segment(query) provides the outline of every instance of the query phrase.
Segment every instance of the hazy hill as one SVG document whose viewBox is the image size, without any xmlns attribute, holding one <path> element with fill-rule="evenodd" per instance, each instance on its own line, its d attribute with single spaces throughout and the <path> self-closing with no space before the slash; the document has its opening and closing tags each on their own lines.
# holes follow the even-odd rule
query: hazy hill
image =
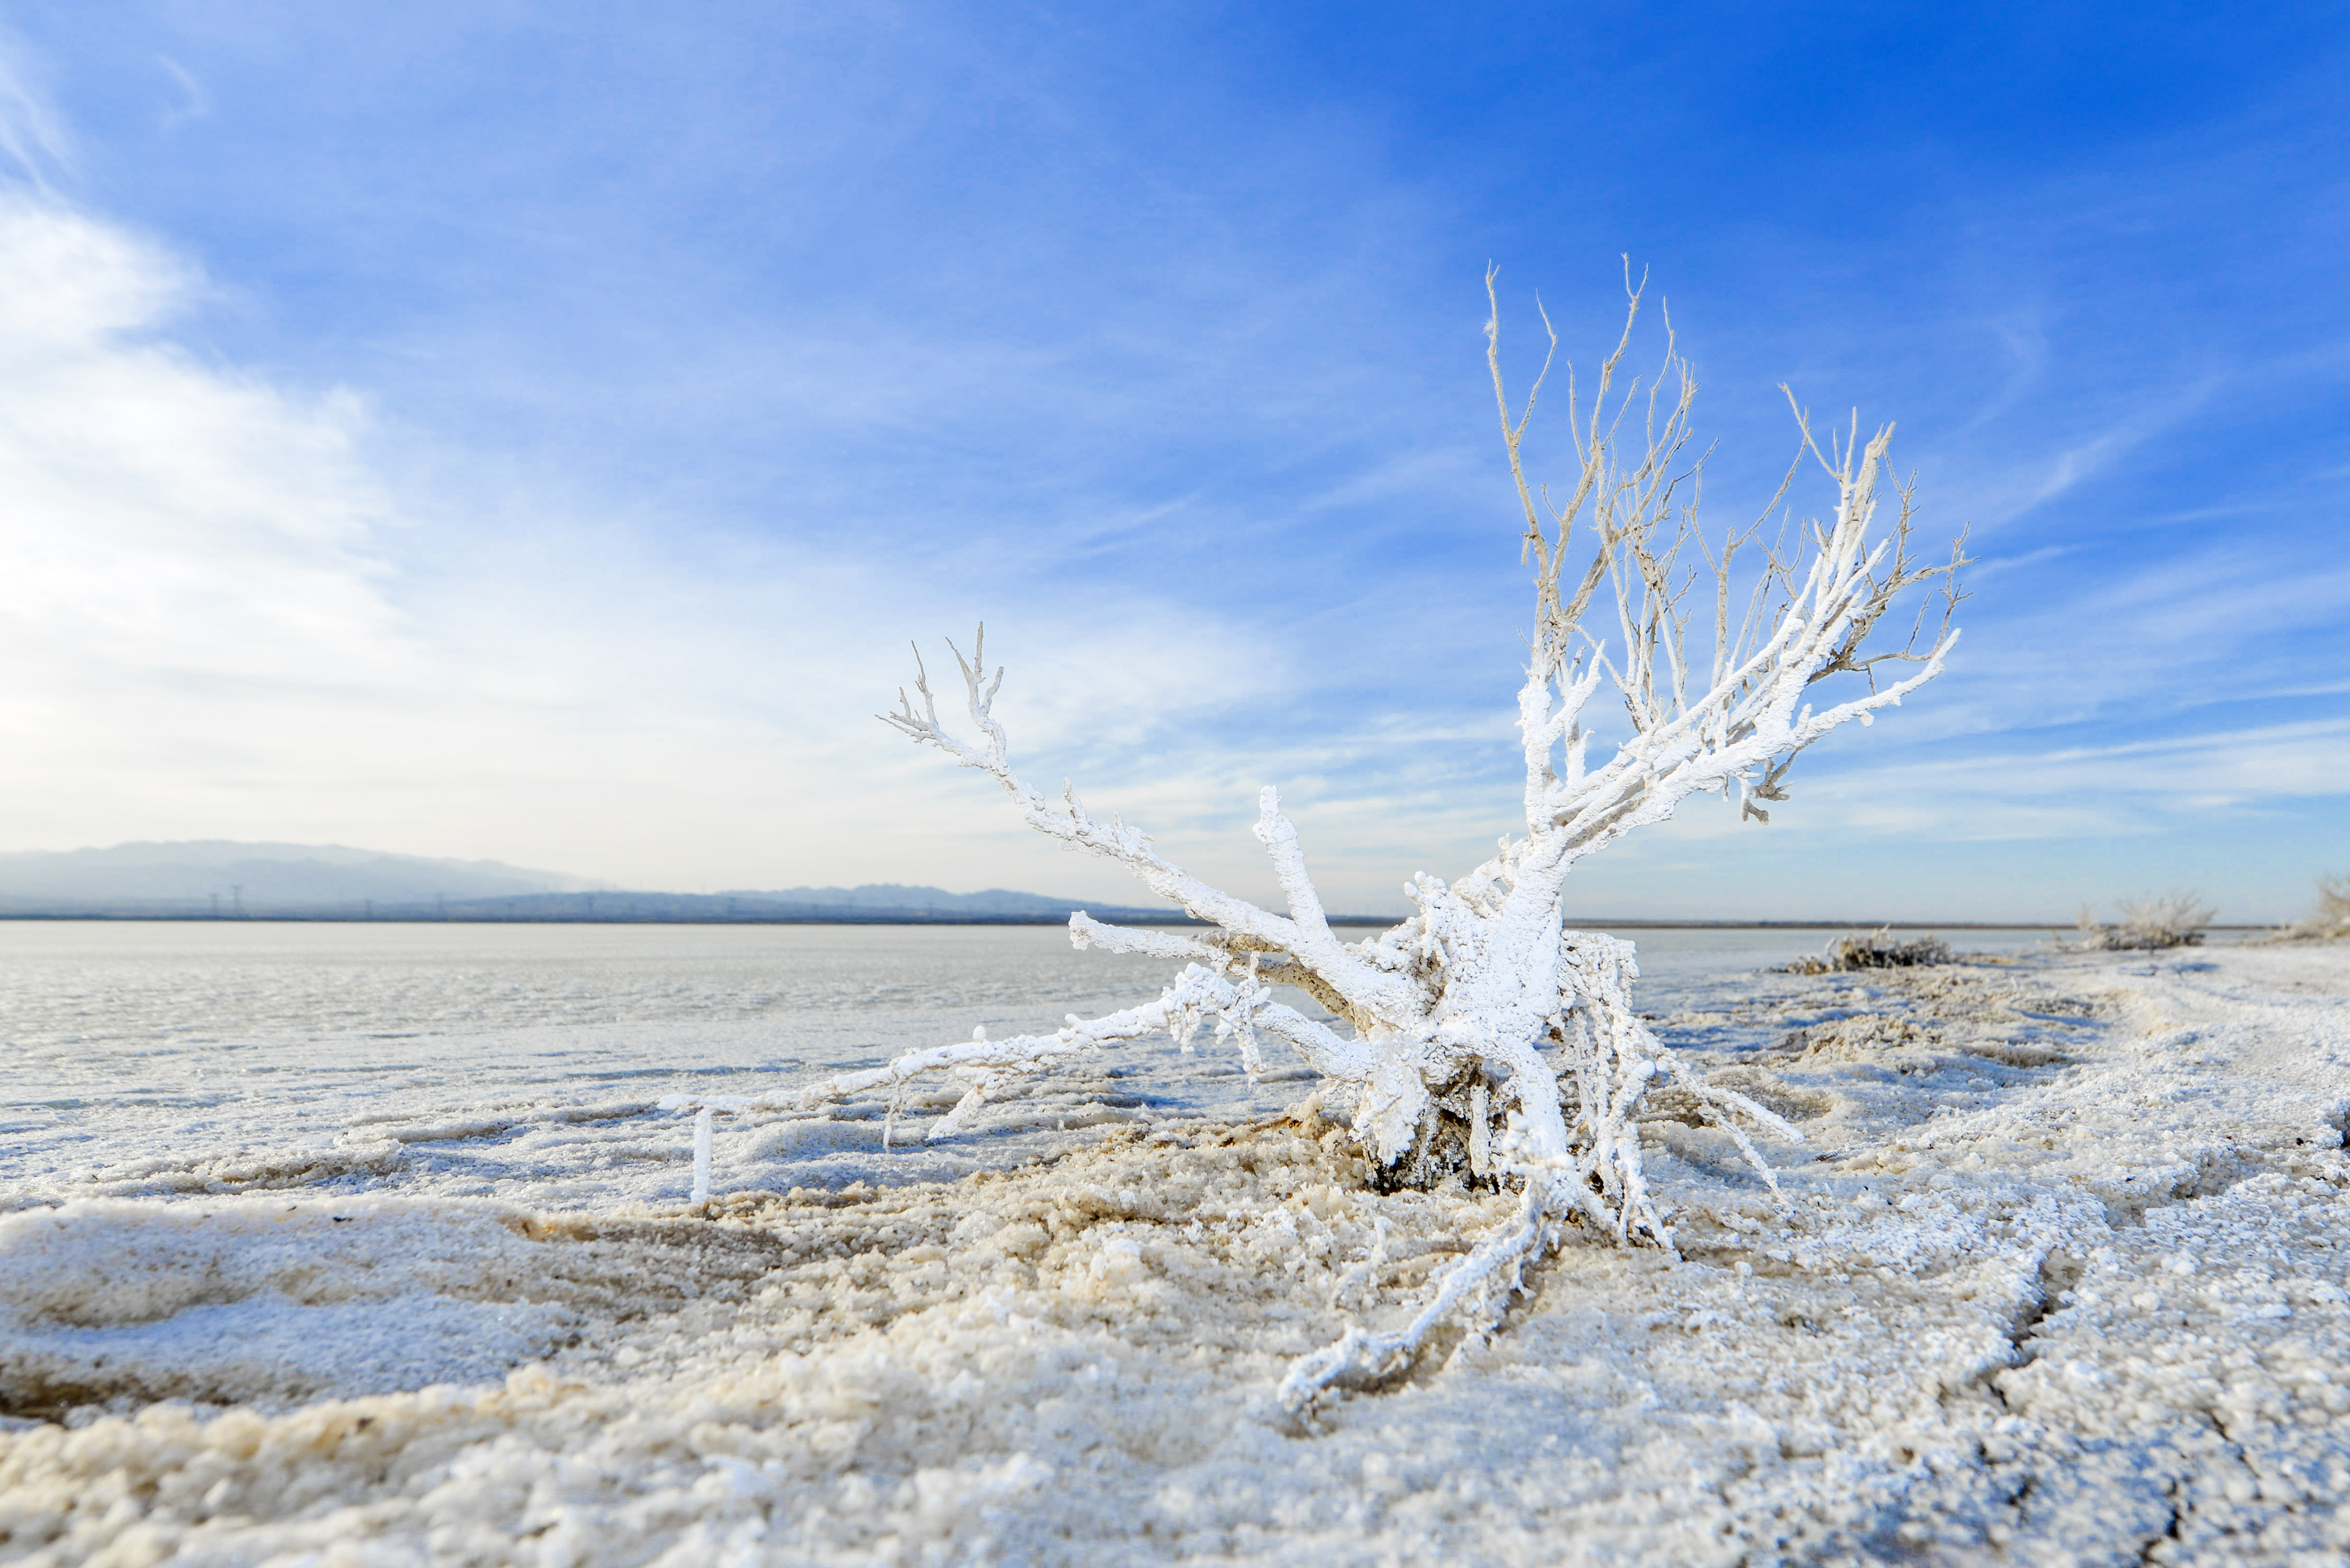
<svg viewBox="0 0 2350 1568">
<path fill-rule="evenodd" d="M 1107 908 L 1100 901 L 1064 898 L 1003 889 L 989 889 L 969 894 L 955 894 L 931 887 L 892 884 L 870 884 L 849 888 L 798 888 L 776 890 L 733 890 L 720 896 L 787 908 L 834 909 L 845 910 L 939 915 L 1065 917 L 1073 909 Z"/>
<path fill-rule="evenodd" d="M 585 890 L 598 884 L 562 873 L 523 868 L 497 862 L 441 859 L 343 846 L 213 841 L 126 844 L 108 848 L 0 854 L 0 909 L 58 911 L 116 906 L 204 906 L 216 895 L 224 907 L 245 907 L 407 904 Z"/>
<path fill-rule="evenodd" d="M 974 894 L 955 894 L 931 888 L 900 885 L 868 885 L 853 888 L 828 888 L 739 891 L 718 894 L 683 894 L 618 889 L 476 899 L 462 905 L 452 899 L 439 914 L 471 920 L 743 923 L 1006 924 L 1058 923 L 1081 908 L 1113 922 L 1182 921 L 1186 917 L 1170 906 L 1139 908 L 994 889 Z"/>
<path fill-rule="evenodd" d="M 1135 909 L 1001 889 L 959 894 L 931 887 L 882 884 L 701 895 L 626 890 L 569 875 L 485 861 L 441 859 L 343 846 L 209 840 L 134 844 L 61 852 L 0 852 L 0 916 L 222 917 L 530 921 L 777 922 L 847 921 L 947 923 L 1058 921 L 1083 906 L 1111 920 L 1181 919 L 1172 908 Z"/>
</svg>

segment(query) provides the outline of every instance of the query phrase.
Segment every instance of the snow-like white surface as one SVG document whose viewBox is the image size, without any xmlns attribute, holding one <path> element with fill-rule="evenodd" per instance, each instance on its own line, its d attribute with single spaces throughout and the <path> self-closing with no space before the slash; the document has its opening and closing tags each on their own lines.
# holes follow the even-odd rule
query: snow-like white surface
<svg viewBox="0 0 2350 1568">
<path fill-rule="evenodd" d="M 1355 1321 L 1395 1323 L 1509 1200 L 1461 1193 L 1374 1195 L 1343 1130 L 1314 1110 L 1233 1124 L 1195 1116 L 1058 1133 L 1057 1158 L 946 1183 L 816 1184 L 683 1206 L 551 1215 L 448 1195 L 283 1190 L 29 1207 L 0 1222 L 0 1376 L 20 1416 L 0 1436 L 0 1557 L 42 1563 L 1462 1562 L 2338 1563 L 2349 1549 L 2350 1264 L 2350 949 L 2220 949 L 2175 961 L 2110 955 L 1713 989 L 1659 1023 L 1722 1081 L 1800 1123 L 1806 1147 L 1780 1146 L 1783 1212 L 1717 1131 L 1669 1118 L 1648 1123 L 1648 1167 L 1688 1259 L 1570 1241 L 1490 1340 L 1438 1345 L 1389 1386 L 1340 1394 L 1295 1424 L 1269 1397 L 1284 1365 Z M 861 1137 L 858 1122 L 720 1127 L 724 1147 Z"/>
<path fill-rule="evenodd" d="M 363 1198 L 334 1205 L 241 1201 L 214 1206 L 102 1200 L 0 1218 L 0 1254 L 9 1265 L 0 1282 L 0 1375 L 17 1407 L 60 1404 L 133 1380 L 141 1396 L 208 1395 L 224 1389 L 279 1402 L 317 1394 L 390 1391 L 454 1378 L 490 1379 L 567 1341 L 583 1320 L 575 1281 L 548 1273 L 528 1215 L 493 1207 Z M 640 1293 L 629 1281 L 622 1306 Z"/>
</svg>

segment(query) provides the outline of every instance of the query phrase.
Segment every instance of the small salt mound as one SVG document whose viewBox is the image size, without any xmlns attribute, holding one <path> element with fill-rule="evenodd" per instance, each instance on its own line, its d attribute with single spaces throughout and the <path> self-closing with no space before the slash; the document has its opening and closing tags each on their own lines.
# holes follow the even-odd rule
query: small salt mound
<svg viewBox="0 0 2350 1568">
<path fill-rule="evenodd" d="M 492 1379 L 621 1318 L 661 1308 L 762 1269 L 754 1257 L 707 1274 L 719 1237 L 703 1226 L 673 1240 L 663 1222 L 556 1223 L 500 1204 L 466 1200 L 355 1198 L 329 1203 L 248 1199 L 169 1206 L 104 1199 L 0 1218 L 0 1408 L 17 1416 L 126 1397 L 276 1406 L 328 1394 L 346 1397 Z"/>
</svg>

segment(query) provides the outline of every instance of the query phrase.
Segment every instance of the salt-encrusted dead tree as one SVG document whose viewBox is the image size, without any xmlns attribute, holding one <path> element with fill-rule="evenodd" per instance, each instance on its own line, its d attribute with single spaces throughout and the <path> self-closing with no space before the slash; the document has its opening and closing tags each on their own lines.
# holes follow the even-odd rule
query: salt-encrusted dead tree
<svg viewBox="0 0 2350 1568">
<path fill-rule="evenodd" d="M 1736 796 L 1743 815 L 1764 821 L 1797 755 L 1832 730 L 1894 704 L 1937 673 L 1956 636 L 1948 624 L 1960 555 L 1931 567 L 1912 559 L 1910 490 L 1896 483 L 1897 521 L 1877 528 L 1890 429 L 1820 444 L 1798 408 L 1799 455 L 1763 516 L 1773 514 L 1805 460 L 1816 460 L 1835 487 L 1833 516 L 1793 526 L 1757 547 L 1762 523 L 1709 540 L 1696 521 L 1698 462 L 1685 459 L 1695 385 L 1667 326 L 1663 366 L 1653 380 L 1617 385 L 1643 300 L 1627 270 L 1626 326 L 1585 406 L 1570 373 L 1566 402 L 1580 469 L 1562 504 L 1527 480 L 1521 444 L 1557 344 L 1514 415 L 1503 379 L 1493 275 L 1489 272 L 1488 358 L 1536 592 L 1529 664 L 1518 697 L 1525 829 L 1456 882 L 1419 876 L 1407 889 L 1418 912 L 1391 929 L 1350 944 L 1332 931 L 1294 826 L 1266 787 L 1255 828 L 1287 903 L 1280 913 L 1214 888 L 1159 855 L 1140 829 L 1093 815 L 1071 788 L 1049 797 L 1018 775 L 994 708 L 1003 674 L 956 651 L 971 733 L 958 736 L 941 718 L 925 670 L 887 722 L 996 781 L 1033 828 L 1121 865 L 1211 929 L 1180 935 L 1071 919 L 1076 945 L 1165 958 L 1186 965 L 1158 999 L 1045 1034 L 942 1045 L 755 1103 L 807 1106 L 942 1075 L 965 1090 L 928 1137 L 952 1137 L 984 1103 L 1060 1060 L 1164 1031 L 1186 1045 L 1209 1023 L 1255 1067 L 1260 1035 L 1288 1044 L 1336 1087 L 1372 1166 L 1389 1182 L 1430 1181 L 1447 1170 L 1522 1184 L 1518 1218 L 1451 1270 L 1414 1323 L 1391 1334 L 1357 1333 L 1294 1368 L 1283 1390 L 1295 1403 L 1343 1376 L 1374 1375 L 1410 1355 L 1437 1324 L 1475 1302 L 1498 1300 L 1564 1224 L 1578 1221 L 1616 1241 L 1672 1248 L 1672 1234 L 1645 1180 L 1635 1117 L 1647 1085 L 1669 1075 L 1715 1112 L 1767 1179 L 1769 1172 L 1729 1114 L 1797 1137 L 1764 1108 L 1679 1072 L 1631 1008 L 1632 944 L 1562 929 L 1562 888 L 1575 862 L 1706 792 Z M 1905 645 L 1872 649 L 1870 639 L 1905 589 L 1941 577 L 1944 614 L 1929 634 L 1923 608 Z M 1630 733 L 1595 767 L 1586 714 L 1604 685 L 1622 701 Z M 1275 986 L 1298 987 L 1336 1017 L 1336 1028 L 1275 999 Z M 1842 675 L 1861 688 L 1823 707 L 1821 684 Z M 1614 613 L 1607 639 L 1586 630 L 1593 607 Z M 1901 680 L 1880 679 L 1883 666 L 1913 665 Z M 1701 610 L 1711 637 L 1688 636 Z"/>
</svg>

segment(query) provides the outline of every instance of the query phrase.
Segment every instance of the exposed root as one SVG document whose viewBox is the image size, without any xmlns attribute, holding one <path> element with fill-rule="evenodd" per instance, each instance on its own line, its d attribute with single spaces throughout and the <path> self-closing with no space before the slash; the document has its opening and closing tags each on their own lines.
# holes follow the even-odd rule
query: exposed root
<svg viewBox="0 0 2350 1568">
<path fill-rule="evenodd" d="M 1301 1411 L 1331 1386 L 1377 1383 L 1408 1367 L 1434 1332 L 1465 1310 L 1477 1309 L 1496 1319 L 1513 1293 L 1523 1288 L 1524 1269 L 1545 1251 L 1555 1235 L 1555 1183 L 1547 1172 L 1529 1175 L 1517 1215 L 1508 1223 L 1484 1238 L 1469 1255 L 1445 1273 L 1430 1299 L 1402 1330 L 1376 1334 L 1350 1325 L 1337 1343 L 1296 1360 L 1276 1389 L 1276 1399 L 1292 1413 Z"/>
</svg>

